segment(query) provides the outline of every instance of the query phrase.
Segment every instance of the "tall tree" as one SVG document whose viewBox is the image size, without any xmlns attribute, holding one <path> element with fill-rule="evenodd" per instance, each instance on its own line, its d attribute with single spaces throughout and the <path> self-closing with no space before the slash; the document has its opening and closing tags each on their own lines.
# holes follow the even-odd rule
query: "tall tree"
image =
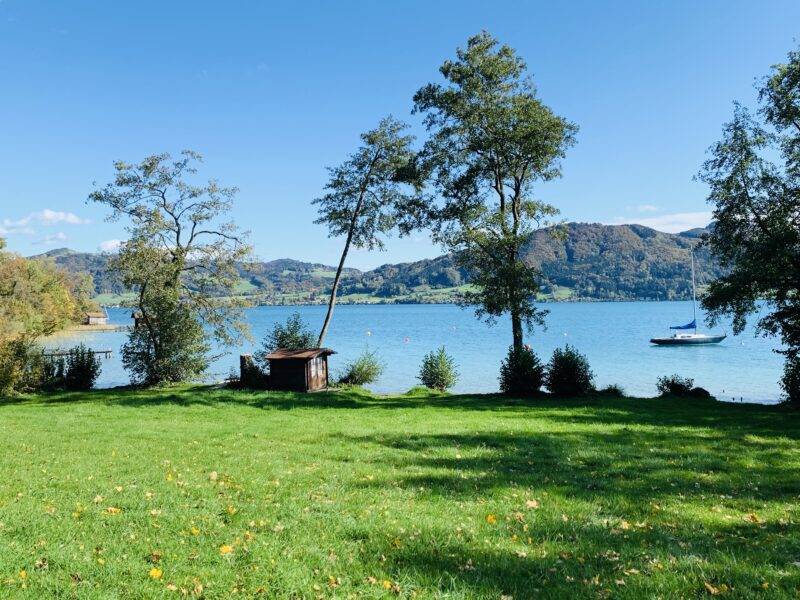
<svg viewBox="0 0 800 600">
<path fill-rule="evenodd" d="M 550 180 L 560 175 L 559 160 L 573 143 L 577 127 L 555 114 L 539 100 L 525 63 L 509 46 L 501 45 L 485 31 L 468 40 L 467 49 L 457 49 L 457 60 L 448 60 L 439 69 L 447 84 L 427 84 L 414 95 L 415 112 L 424 113 L 426 126 L 431 135 L 422 152 L 420 163 L 443 200 L 427 212 L 433 226 L 434 238 L 454 253 L 457 264 L 465 268 L 476 291 L 466 294 L 463 303 L 477 306 L 476 313 L 490 321 L 503 314 L 510 314 L 514 350 L 523 350 L 523 329 L 541 323 L 545 313 L 534 306 L 540 272 L 524 259 L 524 252 L 530 243 L 534 230 L 546 224 L 546 219 L 558 213 L 553 206 L 533 198 L 534 182 Z"/>
<path fill-rule="evenodd" d="M 89 195 L 89 200 L 110 206 L 109 220 L 128 219 L 129 240 L 124 244 L 115 263 L 126 283 L 137 290 L 137 308 L 142 316 L 142 329 L 133 331 L 122 355 L 136 382 L 155 384 L 195 378 L 208 366 L 206 328 L 222 345 L 232 345 L 248 333 L 242 315 L 243 301 L 233 296 L 233 290 L 238 280 L 237 263 L 246 259 L 250 252 L 246 237 L 228 217 L 236 189 L 221 187 L 213 180 L 201 185 L 191 183 L 197 173 L 196 164 L 203 159 L 193 151 L 183 151 L 179 159 L 173 161 L 169 154 L 152 155 L 137 164 L 115 163 L 116 176 L 113 182 Z"/>
<path fill-rule="evenodd" d="M 404 190 L 408 186 L 414 155 L 411 145 L 414 137 L 401 134 L 409 126 L 390 116 L 383 119 L 376 128 L 361 135 L 362 146 L 338 167 L 329 169 L 330 178 L 326 186 L 327 194 L 313 201 L 318 207 L 319 217 L 314 223 L 327 225 L 330 237 L 345 236 L 345 243 L 332 286 L 327 313 L 316 345 L 322 346 L 329 327 L 337 297 L 338 287 L 347 256 L 351 247 L 384 250 L 384 243 L 381 236 L 389 233 L 397 225 L 398 213 L 411 196 Z"/>
<path fill-rule="evenodd" d="M 728 273 L 712 282 L 703 301 L 712 324 L 724 316 L 732 316 L 735 334 L 742 331 L 749 316 L 758 312 L 763 313 L 755 325 L 763 334 L 779 335 L 786 348 L 781 351 L 786 357 L 782 385 L 790 401 L 800 402 L 800 228 L 800 51 L 789 52 L 787 63 L 774 66 L 771 74 L 756 83 L 760 106 L 755 116 L 739 104 L 735 106 L 733 120 L 724 126 L 722 139 L 710 148 L 711 158 L 705 162 L 699 177 L 710 186 L 709 202 L 714 204 L 714 225 L 705 242 Z M 767 301 L 767 310 L 760 309 L 759 300 Z"/>
</svg>

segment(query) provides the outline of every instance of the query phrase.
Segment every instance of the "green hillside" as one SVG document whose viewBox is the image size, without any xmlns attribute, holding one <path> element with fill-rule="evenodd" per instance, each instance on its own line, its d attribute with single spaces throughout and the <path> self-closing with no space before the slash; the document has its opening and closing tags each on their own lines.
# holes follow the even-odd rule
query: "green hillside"
<svg viewBox="0 0 800 600">
<path fill-rule="evenodd" d="M 689 249 L 696 245 L 704 229 L 694 230 L 675 235 L 661 232 L 639 225 L 610 225 L 571 223 L 564 227 L 564 237 L 554 237 L 551 230 L 541 230 L 536 233 L 526 259 L 540 267 L 543 275 L 541 283 L 543 300 L 658 300 L 687 299 L 691 297 L 691 279 Z M 342 303 L 419 303 L 455 301 L 469 283 L 468 273 L 454 265 L 452 257 L 446 255 L 416 262 L 384 265 L 369 271 L 346 269 L 341 282 L 340 297 Z M 236 292 L 258 304 L 303 304 L 326 303 L 336 267 L 287 259 L 240 265 L 241 280 Z M 81 253 L 60 249 L 44 254 L 71 272 L 87 271 L 93 276 L 98 299 L 107 304 L 130 302 L 130 296 L 116 275 L 107 268 L 110 255 Z M 705 247 L 695 251 L 698 284 L 703 285 L 721 273 Z"/>
</svg>

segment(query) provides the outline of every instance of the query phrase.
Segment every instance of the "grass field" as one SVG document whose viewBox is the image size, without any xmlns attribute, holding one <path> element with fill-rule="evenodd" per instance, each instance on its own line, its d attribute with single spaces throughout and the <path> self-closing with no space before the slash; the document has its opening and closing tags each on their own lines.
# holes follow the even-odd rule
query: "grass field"
<svg viewBox="0 0 800 600">
<path fill-rule="evenodd" d="M 357 391 L 304 395 L 249 392 L 187 387 L 152 391 L 108 390 L 77 395 L 55 394 L 0 402 L 0 597 L 5 598 L 395 598 L 697 598 L 713 595 L 734 598 L 797 598 L 800 593 L 800 415 L 780 407 L 723 404 L 710 401 L 613 399 L 512 401 L 494 396 L 437 396 L 421 392 L 388 399 Z"/>
</svg>

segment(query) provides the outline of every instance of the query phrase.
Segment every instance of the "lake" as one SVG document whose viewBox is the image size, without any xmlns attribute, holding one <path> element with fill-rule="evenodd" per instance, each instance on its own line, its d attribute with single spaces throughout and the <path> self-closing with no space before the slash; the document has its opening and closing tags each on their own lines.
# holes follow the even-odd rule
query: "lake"
<svg viewBox="0 0 800 600">
<path fill-rule="evenodd" d="M 649 342 L 650 337 L 668 335 L 668 326 L 691 322 L 692 302 L 624 302 L 616 303 L 546 303 L 539 306 L 549 310 L 546 332 L 538 330 L 525 338 L 545 363 L 554 349 L 569 343 L 587 356 L 595 374 L 597 385 L 620 384 L 629 395 L 654 397 L 656 377 L 675 373 L 690 378 L 721 400 L 772 403 L 779 401 L 781 393 L 778 382 L 782 372 L 782 357 L 773 351 L 780 346 L 775 338 L 755 337 L 751 328 L 740 336 L 728 338 L 719 345 L 687 347 L 653 346 Z M 511 340 L 510 320 L 501 318 L 493 327 L 475 319 L 473 312 L 453 305 L 349 305 L 336 307 L 325 345 L 337 351 L 329 360 L 333 374 L 366 349 L 375 350 L 386 365 L 382 378 L 369 388 L 378 393 L 402 393 L 418 383 L 416 377 L 424 354 L 443 345 L 459 365 L 460 379 L 453 392 L 495 392 L 500 361 L 504 357 Z M 322 306 L 256 307 L 246 313 L 255 340 L 214 361 L 209 380 L 221 380 L 238 367 L 238 354 L 255 352 L 268 329 L 297 310 L 316 333 L 321 326 L 326 309 Z M 128 378 L 120 362 L 119 349 L 128 335 L 123 332 L 64 334 L 53 343 L 66 347 L 82 341 L 94 349 L 113 349 L 113 357 L 103 360 L 99 388 L 128 384 Z M 109 309 L 110 323 L 131 325 L 130 309 Z M 713 331 L 726 331 L 724 324 Z"/>
</svg>

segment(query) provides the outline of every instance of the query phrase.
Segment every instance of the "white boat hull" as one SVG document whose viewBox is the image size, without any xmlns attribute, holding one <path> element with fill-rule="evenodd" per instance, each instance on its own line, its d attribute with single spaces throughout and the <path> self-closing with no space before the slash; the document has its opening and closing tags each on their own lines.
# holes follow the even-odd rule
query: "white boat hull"
<svg viewBox="0 0 800 600">
<path fill-rule="evenodd" d="M 724 334 L 717 335 L 695 334 L 676 334 L 671 336 L 662 338 L 652 338 L 650 342 L 657 345 L 693 345 L 716 344 L 724 340 L 727 336 Z"/>
</svg>

